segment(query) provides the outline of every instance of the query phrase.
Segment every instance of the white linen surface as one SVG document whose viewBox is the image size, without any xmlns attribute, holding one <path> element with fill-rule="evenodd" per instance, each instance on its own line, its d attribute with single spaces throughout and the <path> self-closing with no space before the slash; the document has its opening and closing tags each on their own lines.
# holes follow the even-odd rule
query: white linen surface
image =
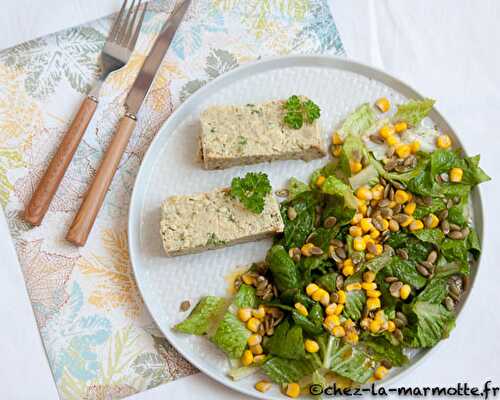
<svg viewBox="0 0 500 400">
<path fill-rule="evenodd" d="M 481 188 L 486 220 L 481 267 L 475 287 L 451 337 L 437 348 L 421 365 L 397 382 L 398 386 L 417 386 L 454 385 L 458 382 L 467 382 L 471 385 L 481 385 L 490 378 L 500 386 L 500 342 L 497 338 L 500 330 L 500 297 L 497 293 L 500 226 L 500 189 L 497 181 L 500 177 L 498 128 L 500 124 L 500 54 L 498 47 L 500 40 L 500 4 L 495 0 L 442 0 L 438 2 L 383 0 L 332 1 L 332 9 L 349 57 L 382 68 L 411 85 L 425 95 L 438 100 L 438 107 L 454 127 L 471 154 L 482 153 L 481 165 L 494 180 Z M 1 247 L 8 239 L 8 232 L 3 220 L 0 224 L 0 252 L 2 256 L 0 282 L 0 320 L 4 322 L 1 336 L 0 353 L 5 356 L 0 365 L 0 379 L 11 384 L 0 388 L 0 397 L 11 399 L 55 399 L 55 389 L 48 384 L 51 378 L 46 362 L 38 360 L 39 368 L 26 368 L 28 357 L 40 357 L 43 351 L 35 329 L 30 306 L 20 273 L 12 273 L 19 268 L 12 251 Z M 25 0 L 2 0 L 0 48 L 34 37 L 110 13 L 120 0 L 46 0 L 42 3 Z M 136 400 L 169 398 L 214 399 L 245 398 L 198 374 L 131 397 Z M 79 10 L 84 19 L 59 21 L 54 15 L 53 23 L 27 27 L 30 21 L 35 21 L 57 4 L 67 6 L 70 13 Z M 29 342 L 40 346 L 17 346 L 17 354 L 8 351 L 19 332 L 23 332 Z M 42 382 L 44 377 L 46 385 L 39 385 L 38 396 L 26 382 Z M 39 12 L 30 11 L 30 17 L 24 17 L 21 8 L 28 5 Z M 63 15 L 61 5 L 57 15 Z"/>
</svg>

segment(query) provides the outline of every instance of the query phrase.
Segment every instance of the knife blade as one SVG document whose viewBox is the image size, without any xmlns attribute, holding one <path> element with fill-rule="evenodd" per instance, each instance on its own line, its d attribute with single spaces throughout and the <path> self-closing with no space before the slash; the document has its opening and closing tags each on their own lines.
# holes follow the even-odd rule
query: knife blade
<svg viewBox="0 0 500 400">
<path fill-rule="evenodd" d="M 154 80 L 156 74 L 179 26 L 192 0 L 184 0 L 173 12 L 169 19 L 165 23 L 151 50 L 147 56 L 126 98 L 125 103 L 126 110 L 129 117 L 136 116 Z"/>
</svg>

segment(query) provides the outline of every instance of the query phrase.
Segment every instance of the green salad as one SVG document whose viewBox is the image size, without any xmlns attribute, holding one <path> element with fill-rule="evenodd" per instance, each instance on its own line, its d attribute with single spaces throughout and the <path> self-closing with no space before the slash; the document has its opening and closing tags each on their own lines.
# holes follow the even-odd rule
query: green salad
<svg viewBox="0 0 500 400">
<path fill-rule="evenodd" d="M 477 233 L 471 223 L 469 196 L 475 185 L 490 179 L 479 166 L 479 156 L 465 157 L 460 149 L 454 147 L 450 136 L 422 123 L 434 104 L 432 100 L 409 101 L 393 110 L 388 99 L 382 97 L 373 105 L 363 104 L 349 116 L 332 136 L 331 160 L 313 173 L 308 183 L 291 177 L 287 188 L 278 193 L 287 197 L 280 205 L 285 230 L 276 237 L 264 260 L 254 263 L 234 280 L 234 297 L 230 299 L 211 296 L 202 298 L 187 318 L 173 328 L 177 331 L 197 335 L 205 335 L 229 357 L 232 368 L 228 374 L 235 380 L 260 371 L 268 378 L 255 383 L 256 390 L 264 392 L 277 383 L 288 397 L 296 397 L 311 384 L 328 385 L 334 381 L 356 387 L 370 381 L 383 379 L 391 369 L 406 365 L 410 349 L 430 348 L 449 335 L 455 324 L 455 309 L 466 291 L 472 261 L 480 256 L 480 245 Z M 239 180 L 233 182 L 235 196 L 245 197 L 254 212 L 260 210 L 259 192 L 263 196 L 270 191 L 266 176 L 253 174 L 247 181 Z M 308 109 L 319 117 L 319 108 L 298 103 L 285 123 L 306 122 Z M 261 188 L 252 190 L 252 182 Z"/>
</svg>

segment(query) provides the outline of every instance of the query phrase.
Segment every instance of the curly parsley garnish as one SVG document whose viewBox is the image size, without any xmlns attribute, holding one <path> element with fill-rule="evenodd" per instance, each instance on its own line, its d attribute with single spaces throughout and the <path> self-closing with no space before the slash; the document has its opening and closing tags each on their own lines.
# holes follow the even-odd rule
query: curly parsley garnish
<svg viewBox="0 0 500 400">
<path fill-rule="evenodd" d="M 232 197 L 237 199 L 249 210 L 258 214 L 262 213 L 264 207 L 266 195 L 270 193 L 272 188 L 266 173 L 259 173 L 249 172 L 243 178 L 237 177 L 232 179 L 230 193 Z"/>
<path fill-rule="evenodd" d="M 304 122 L 310 124 L 316 119 L 320 117 L 320 108 L 313 101 L 309 100 L 302 101 L 297 95 L 293 95 L 285 102 L 283 107 L 286 112 L 284 119 L 284 123 L 290 127 L 294 129 L 299 129 L 303 126 Z"/>
</svg>

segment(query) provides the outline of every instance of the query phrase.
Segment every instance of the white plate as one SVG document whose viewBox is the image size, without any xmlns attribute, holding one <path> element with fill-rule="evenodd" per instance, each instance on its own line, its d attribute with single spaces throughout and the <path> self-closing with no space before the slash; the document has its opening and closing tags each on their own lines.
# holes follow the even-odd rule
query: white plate
<svg viewBox="0 0 500 400">
<path fill-rule="evenodd" d="M 227 295 L 227 277 L 236 267 L 263 259 L 270 244 L 269 240 L 235 246 L 199 254 L 169 258 L 164 255 L 159 233 L 160 205 L 167 196 L 205 191 L 230 184 L 232 177 L 258 170 L 267 173 L 275 189 L 283 187 L 290 176 L 306 179 L 313 170 L 326 162 L 326 158 L 307 163 L 300 161 L 284 161 L 212 171 L 203 170 L 197 162 L 197 137 L 199 130 L 198 114 L 208 106 L 215 104 L 243 104 L 288 97 L 293 94 L 303 94 L 313 99 L 321 108 L 321 120 L 324 130 L 325 140 L 342 119 L 363 102 L 373 103 L 378 97 L 387 96 L 393 104 L 403 102 L 409 98 L 418 99 L 422 96 L 406 85 L 385 73 L 364 65 L 340 58 L 319 56 L 291 56 L 265 60 L 239 68 L 220 77 L 195 93 L 173 113 L 157 135 L 146 154 L 136 180 L 129 213 L 129 239 L 130 255 L 136 280 L 149 311 L 167 339 L 182 355 L 203 372 L 227 386 L 246 394 L 261 398 L 284 399 L 276 387 L 264 395 L 254 390 L 255 376 L 236 382 L 225 376 L 229 366 L 224 355 L 205 338 L 175 333 L 170 328 L 189 314 L 178 311 L 180 303 L 188 298 L 193 306 L 202 295 Z M 482 239 L 482 216 L 479 195 L 476 190 L 473 196 L 475 224 Z M 432 111 L 430 117 L 437 126 L 455 136 L 452 129 L 438 112 Z M 394 370 L 393 377 L 400 375 L 429 352 L 416 353 L 408 367 Z"/>
</svg>

